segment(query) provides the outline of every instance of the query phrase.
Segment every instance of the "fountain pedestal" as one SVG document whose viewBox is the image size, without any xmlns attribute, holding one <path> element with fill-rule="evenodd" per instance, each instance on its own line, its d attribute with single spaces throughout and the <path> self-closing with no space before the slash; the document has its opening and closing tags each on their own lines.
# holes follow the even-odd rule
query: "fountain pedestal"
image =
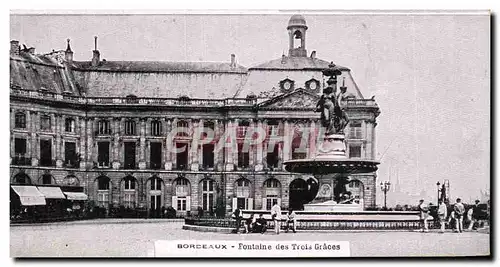
<svg viewBox="0 0 500 267">
<path fill-rule="evenodd" d="M 285 169 L 290 172 L 307 173 L 313 174 L 318 180 L 318 184 L 319 188 L 316 197 L 309 203 L 304 205 L 304 211 L 325 212 L 334 212 L 338 211 L 351 212 L 363 211 L 363 200 L 357 200 L 357 203 L 341 203 L 344 201 L 339 199 L 339 195 L 345 193 L 345 186 L 349 181 L 348 175 L 356 173 L 364 173 L 376 171 L 378 162 L 370 160 L 349 159 L 346 155 L 345 135 L 341 134 L 332 134 L 324 137 L 323 141 L 313 158 L 305 159 L 292 160 L 285 162 Z M 339 187 L 338 183 L 342 183 Z"/>
</svg>

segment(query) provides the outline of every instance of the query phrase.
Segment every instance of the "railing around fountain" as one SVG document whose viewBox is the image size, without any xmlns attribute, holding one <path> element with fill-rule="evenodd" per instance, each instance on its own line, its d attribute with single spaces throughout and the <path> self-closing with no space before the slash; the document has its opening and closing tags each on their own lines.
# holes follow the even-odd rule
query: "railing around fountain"
<svg viewBox="0 0 500 267">
<path fill-rule="evenodd" d="M 351 212 L 311 212 L 297 211 L 296 224 L 296 230 L 415 230 L 420 229 L 420 222 L 418 218 L 418 212 L 383 212 L 373 211 Z M 236 220 L 229 218 L 209 218 L 189 217 L 184 220 L 186 225 L 206 227 L 231 228 L 236 228 Z M 267 228 L 270 229 L 274 228 L 274 221 L 270 219 L 270 211 L 259 211 L 243 211 L 243 217 L 242 222 L 252 214 L 256 216 L 262 214 L 267 221 Z M 283 212 L 282 219 L 279 221 L 281 230 L 287 227 L 286 217 L 287 212 Z M 429 229 L 437 228 L 432 220 L 428 220 L 428 225 Z M 372 218 L 368 219 L 367 216 L 373 216 L 380 217 L 376 219 Z M 328 218 L 329 214 L 331 218 Z"/>
</svg>

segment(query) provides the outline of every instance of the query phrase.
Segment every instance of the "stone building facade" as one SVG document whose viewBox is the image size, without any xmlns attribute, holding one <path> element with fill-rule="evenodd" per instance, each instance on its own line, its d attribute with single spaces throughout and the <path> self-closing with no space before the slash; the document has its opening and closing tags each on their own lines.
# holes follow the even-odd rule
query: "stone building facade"
<svg viewBox="0 0 500 267">
<path fill-rule="evenodd" d="M 302 15 L 293 15 L 288 24 L 290 45 L 288 55 L 250 68 L 238 65 L 233 54 L 229 62 L 212 63 L 200 62 L 141 62 L 101 60 L 96 40 L 91 61 L 74 61 L 69 39 L 67 49 L 46 54 L 36 54 L 34 48 L 20 49 L 18 41 L 11 41 L 10 62 L 10 124 L 11 184 L 52 184 L 83 187 L 90 200 L 103 207 L 122 206 L 155 209 L 171 206 L 180 214 L 201 210 L 210 211 L 221 205 L 227 214 L 238 205 L 246 209 L 269 209 L 276 201 L 284 208 L 291 206 L 298 209 L 303 203 L 303 195 L 317 179 L 309 175 L 292 174 L 285 171 L 282 163 L 288 159 L 313 157 L 319 126 L 319 114 L 315 112 L 317 102 L 325 85 L 321 71 L 328 67 L 329 62 L 316 58 L 316 51 L 307 56 L 305 32 L 308 28 Z M 365 99 L 354 81 L 348 68 L 340 66 L 339 88 L 344 91 L 342 104 L 351 120 L 347 130 L 348 155 L 356 158 L 375 159 L 375 129 L 379 109 L 374 99 Z M 351 176 L 350 190 L 362 200 L 366 209 L 375 205 L 376 173 Z"/>
</svg>

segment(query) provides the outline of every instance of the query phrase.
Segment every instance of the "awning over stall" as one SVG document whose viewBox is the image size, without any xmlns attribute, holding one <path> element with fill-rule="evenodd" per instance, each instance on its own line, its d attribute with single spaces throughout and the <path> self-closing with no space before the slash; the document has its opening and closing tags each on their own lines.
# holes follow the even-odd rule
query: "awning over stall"
<svg viewBox="0 0 500 267">
<path fill-rule="evenodd" d="M 11 186 L 11 187 L 14 191 L 20 198 L 21 205 L 26 206 L 46 205 L 46 203 L 44 195 L 34 186 Z"/>
<path fill-rule="evenodd" d="M 85 193 L 81 192 L 64 192 L 68 200 L 87 200 L 88 198 L 88 197 Z"/>
<path fill-rule="evenodd" d="M 43 187 L 39 186 L 38 189 L 45 197 L 47 199 L 66 199 L 65 195 L 63 193 L 59 187 Z"/>
</svg>

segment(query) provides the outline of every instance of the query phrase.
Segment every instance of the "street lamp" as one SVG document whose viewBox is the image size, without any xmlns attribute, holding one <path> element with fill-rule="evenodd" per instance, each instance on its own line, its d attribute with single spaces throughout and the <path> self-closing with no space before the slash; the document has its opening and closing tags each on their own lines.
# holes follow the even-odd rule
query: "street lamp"
<svg viewBox="0 0 500 267">
<path fill-rule="evenodd" d="M 387 204 L 386 206 L 387 198 L 387 192 L 389 191 L 391 183 L 387 181 L 380 183 L 381 189 L 384 193 L 384 207 L 387 211 Z"/>
<path fill-rule="evenodd" d="M 440 187 L 441 183 L 439 181 L 436 183 L 437 187 L 437 201 L 439 204 L 440 194 L 441 189 Z"/>
</svg>

